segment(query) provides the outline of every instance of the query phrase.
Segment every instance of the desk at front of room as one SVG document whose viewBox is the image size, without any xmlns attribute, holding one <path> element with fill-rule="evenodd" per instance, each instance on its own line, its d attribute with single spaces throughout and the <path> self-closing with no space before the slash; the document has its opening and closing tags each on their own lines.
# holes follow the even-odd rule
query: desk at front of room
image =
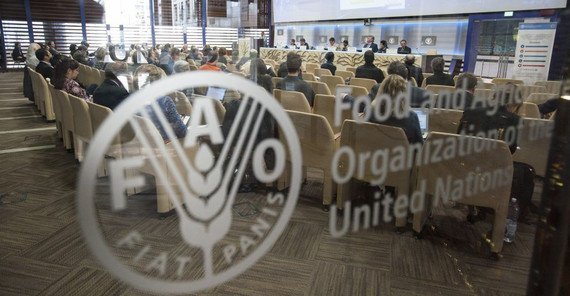
<svg viewBox="0 0 570 296">
<path fill-rule="evenodd" d="M 308 50 L 288 49 L 266 48 L 260 48 L 260 57 L 263 59 L 270 59 L 280 63 L 284 62 L 288 53 L 292 51 L 300 55 L 304 63 L 313 63 L 322 64 L 325 60 L 325 56 L 328 51 L 324 50 Z M 357 67 L 364 64 L 364 52 L 333 51 L 335 55 L 334 64 L 341 69 L 346 69 L 346 67 Z M 390 54 L 376 53 L 374 63 L 377 67 L 385 69 L 393 61 L 399 61 L 404 62 L 405 55 L 401 54 Z M 415 66 L 422 67 L 422 55 L 416 55 Z"/>
</svg>

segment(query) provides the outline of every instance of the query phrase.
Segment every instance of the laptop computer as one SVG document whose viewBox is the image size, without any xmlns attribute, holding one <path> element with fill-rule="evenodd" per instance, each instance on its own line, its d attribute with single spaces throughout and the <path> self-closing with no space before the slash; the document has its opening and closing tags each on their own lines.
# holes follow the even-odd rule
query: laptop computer
<svg viewBox="0 0 570 296">
<path fill-rule="evenodd" d="M 206 93 L 206 96 L 209 97 L 217 99 L 222 102 L 225 96 L 226 90 L 227 89 L 223 88 L 209 86 Z"/>
<path fill-rule="evenodd" d="M 419 122 L 420 124 L 420 128 L 422 133 L 422 137 L 425 139 L 427 137 L 428 133 L 429 117 L 425 110 L 421 108 L 412 108 L 412 110 L 418 117 Z"/>
</svg>

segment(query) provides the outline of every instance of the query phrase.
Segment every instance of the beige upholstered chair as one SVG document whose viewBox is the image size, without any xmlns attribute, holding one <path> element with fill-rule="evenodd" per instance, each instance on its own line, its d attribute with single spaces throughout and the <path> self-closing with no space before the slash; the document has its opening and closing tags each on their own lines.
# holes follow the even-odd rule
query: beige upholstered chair
<svg viewBox="0 0 570 296">
<path fill-rule="evenodd" d="M 346 70 L 351 72 L 355 74 L 356 74 L 356 71 L 357 67 L 346 67 Z"/>
<path fill-rule="evenodd" d="M 277 88 L 277 83 L 284 78 L 280 77 L 273 77 L 271 78 L 275 89 L 276 86 Z"/>
<path fill-rule="evenodd" d="M 485 89 L 494 90 L 496 86 L 494 83 L 480 82 L 478 84 L 478 88 L 483 89 Z"/>
<path fill-rule="evenodd" d="M 305 71 L 306 73 L 310 73 L 315 74 L 315 69 L 319 69 L 320 67 L 320 65 L 316 63 L 312 63 L 309 62 L 305 63 Z M 319 76 L 318 74 L 317 76 Z"/>
<path fill-rule="evenodd" d="M 523 85 L 525 81 L 516 79 L 500 78 L 493 78 L 491 81 L 491 83 L 493 83 L 497 85 L 503 85 L 509 83 L 515 84 L 518 85 Z"/>
<path fill-rule="evenodd" d="M 343 78 L 346 81 L 347 78 L 351 78 L 351 79 L 356 75 L 353 72 L 349 71 L 340 70 L 336 70 L 335 72 L 335 76 L 339 76 Z"/>
<path fill-rule="evenodd" d="M 74 129 L 74 139 L 75 155 L 77 159 L 81 162 L 83 159 L 83 154 L 85 150 L 86 146 L 91 140 L 93 136 L 93 132 L 89 110 L 86 100 L 82 99 L 68 93 L 68 96 L 73 113 Z"/>
<path fill-rule="evenodd" d="M 235 100 L 241 99 L 241 94 L 236 90 L 227 90 L 224 96 L 223 103 L 227 103 L 232 101 Z"/>
<path fill-rule="evenodd" d="M 539 81 L 535 82 L 535 85 L 543 86 L 546 88 L 546 92 L 550 93 L 559 94 L 561 93 L 562 86 L 562 82 L 560 81 Z"/>
<path fill-rule="evenodd" d="M 321 115 L 326 118 L 334 133 L 336 134 L 340 132 L 342 128 L 342 123 L 347 119 L 352 119 L 352 110 L 343 110 L 341 114 L 341 118 L 339 126 L 335 126 L 334 116 L 335 104 L 335 95 L 329 95 L 317 94 L 315 97 L 313 107 L 313 113 L 316 114 Z"/>
<path fill-rule="evenodd" d="M 496 140 L 465 136 L 472 144 L 473 147 L 489 147 L 478 153 L 464 154 L 456 153 L 455 157 L 448 159 L 442 157 L 441 161 L 419 166 L 417 174 L 416 190 L 421 189 L 420 185 L 425 182 L 425 194 L 431 198 L 424 199 L 423 211 L 419 211 L 414 214 L 413 230 L 417 233 L 421 231 L 432 207 L 441 204 L 440 200 L 447 196 L 451 202 L 454 185 L 450 188 L 451 192 L 441 191 L 439 197 L 435 196 L 437 191 L 437 181 L 446 183 L 449 178 L 452 185 L 457 180 L 464 183 L 467 178 L 477 178 L 479 184 L 486 183 L 488 190 L 471 191 L 471 195 L 467 196 L 464 189 L 460 191 L 457 202 L 469 205 L 492 208 L 495 212 L 492 233 L 492 238 L 490 246 L 493 253 L 498 253 L 502 250 L 505 227 L 511 188 L 512 172 L 512 160 L 509 148 L 505 142 Z M 459 143 L 461 135 L 435 132 L 430 134 L 423 146 L 422 153 L 429 153 L 427 147 L 433 147 L 435 141 L 445 143 L 452 142 Z M 432 198 L 438 198 L 437 203 Z M 457 144 L 456 152 L 460 148 Z"/>
<path fill-rule="evenodd" d="M 192 71 L 197 71 L 198 69 L 198 67 L 194 65 L 189 65 L 189 70 Z"/>
<path fill-rule="evenodd" d="M 55 99 L 56 93 L 55 94 L 56 89 L 54 87 L 51 83 L 48 83 L 48 86 L 50 94 L 52 99 L 54 112 L 55 114 L 55 122 L 57 130 L 58 138 L 63 139 L 62 115 L 62 113 L 59 101 Z"/>
<path fill-rule="evenodd" d="M 552 136 L 553 120 L 538 119 L 532 118 L 523 118 L 523 126 L 521 134 L 518 135 L 517 142 L 518 149 L 513 155 L 513 160 L 531 165 L 536 170 L 536 175 L 544 177 L 546 176 L 547 163 L 548 159 L 548 153 Z"/>
<path fill-rule="evenodd" d="M 463 110 L 444 109 L 432 108 L 428 116 L 428 130 L 431 132 L 457 133 L 459 126 L 460 121 L 463 114 Z"/>
<path fill-rule="evenodd" d="M 324 82 L 311 81 L 307 81 L 312 87 L 313 90 L 315 94 L 331 95 L 331 92 L 327 85 L 328 84 L 322 83 Z"/>
<path fill-rule="evenodd" d="M 433 73 L 423 73 L 424 79 L 422 82 L 421 86 L 422 88 L 426 88 L 426 84 L 427 86 L 426 82 L 427 78 L 433 75 Z"/>
<path fill-rule="evenodd" d="M 275 88 L 273 91 L 273 95 L 277 102 L 281 103 L 281 96 L 282 90 L 280 89 Z"/>
<path fill-rule="evenodd" d="M 329 69 L 317 68 L 313 70 L 315 71 L 314 72 L 315 76 L 320 77 L 324 75 L 327 75 L 332 76 L 332 74 Z"/>
<path fill-rule="evenodd" d="M 184 115 L 190 115 L 192 111 L 192 105 L 188 99 L 185 94 L 179 91 L 177 91 L 173 93 L 168 96 L 175 102 L 176 108 L 179 114 Z"/>
<path fill-rule="evenodd" d="M 307 82 L 312 81 L 316 81 L 316 78 L 314 74 L 312 73 L 305 72 L 307 73 L 302 73 L 302 76 L 303 80 Z"/>
<path fill-rule="evenodd" d="M 348 93 L 355 98 L 362 96 L 366 96 L 370 93 L 369 92 L 365 87 L 352 85 L 337 85 L 337 90 Z"/>
<path fill-rule="evenodd" d="M 370 92 L 373 86 L 377 84 L 377 83 L 374 79 L 362 78 L 352 78 L 350 81 L 350 85 L 359 86 L 365 87 L 366 88 L 368 92 Z"/>
<path fill-rule="evenodd" d="M 541 104 L 545 102 L 550 99 L 557 98 L 559 97 L 559 95 L 554 93 L 532 93 L 523 101 L 527 102 L 531 102 L 537 104 Z"/>
<path fill-rule="evenodd" d="M 520 107 L 517 112 L 518 115 L 529 118 L 533 118 L 540 119 L 541 115 L 539 110 L 537 104 L 530 102 L 524 102 Z"/>
<path fill-rule="evenodd" d="M 331 92 L 331 94 L 335 95 L 336 93 L 336 86 L 339 85 L 345 85 L 345 81 L 341 78 L 343 77 L 328 75 L 324 75 L 320 77 L 320 81 L 326 84 Z M 329 69 L 325 69 L 323 70 L 327 70 Z"/>
<path fill-rule="evenodd" d="M 386 125 L 371 123 L 359 123 L 353 120 L 345 120 L 341 132 L 339 147 L 350 147 L 356 156 L 362 153 L 371 153 L 386 149 L 389 151 L 396 147 L 402 147 L 406 152 L 410 147 L 406 134 L 401 128 Z M 379 179 L 378 173 L 374 173 L 369 162 L 362 162 L 356 161 L 352 178 L 343 184 L 338 184 L 337 191 L 337 207 L 344 210 L 344 203 L 350 199 L 351 194 L 355 189 L 352 180 L 358 180 L 370 183 L 377 183 Z M 404 195 L 409 196 L 412 183 L 412 167 L 405 166 L 404 170 L 390 171 L 388 166 L 385 178 L 379 185 L 392 186 L 396 189 L 395 196 Z M 340 176 L 346 176 L 349 166 L 346 155 L 340 157 L 337 170 Z M 404 217 L 396 220 L 396 227 L 405 227 L 407 219 Z"/>
<path fill-rule="evenodd" d="M 521 93 L 521 97 L 523 101 L 527 101 L 526 100 L 530 94 L 535 93 L 546 93 L 546 89 L 544 86 L 532 85 L 518 85 L 518 89 L 519 88 Z"/>
<path fill-rule="evenodd" d="M 445 91 L 452 93 L 455 92 L 455 87 L 450 86 L 438 85 L 427 85 L 425 89 L 434 92 L 435 94 L 439 94 L 440 92 Z"/>
<path fill-rule="evenodd" d="M 79 72 L 75 80 L 79 83 L 87 87 L 89 85 L 87 75 L 88 77 L 88 71 L 87 67 L 80 63 L 79 64 Z"/>
<path fill-rule="evenodd" d="M 474 95 L 478 97 L 482 97 L 486 99 L 490 99 L 494 96 L 495 92 L 495 90 L 494 89 L 490 89 L 476 88 L 474 94 Z"/>
<path fill-rule="evenodd" d="M 298 135 L 301 148 L 302 161 L 303 167 L 307 167 L 318 168 L 322 170 L 324 175 L 322 201 L 323 205 L 330 205 L 332 202 L 332 197 L 336 192 L 332 177 L 331 160 L 335 152 L 335 138 L 332 130 L 326 118 L 321 115 L 294 111 L 286 111 L 294 125 Z M 287 153 L 288 157 L 299 157 L 297 156 L 290 156 L 290 153 Z M 280 139 L 286 139 L 282 135 Z"/>
<path fill-rule="evenodd" d="M 289 110 L 308 113 L 311 113 L 311 108 L 304 94 L 300 92 L 293 91 L 289 91 L 281 90 L 280 100 L 281 104 L 285 110 Z"/>
<path fill-rule="evenodd" d="M 40 111 L 41 114 L 46 117 L 46 120 L 51 121 L 56 119 L 52 100 L 50 91 L 49 90 L 47 82 L 42 75 L 34 71 L 29 71 L 32 82 L 32 86 L 34 93 L 35 102 Z"/>
<path fill-rule="evenodd" d="M 61 112 L 61 122 L 62 136 L 65 148 L 65 149 L 69 150 L 73 149 L 74 141 L 74 124 L 73 113 L 67 93 L 61 90 L 54 89 L 52 97 L 55 104 L 56 100 Z"/>
</svg>

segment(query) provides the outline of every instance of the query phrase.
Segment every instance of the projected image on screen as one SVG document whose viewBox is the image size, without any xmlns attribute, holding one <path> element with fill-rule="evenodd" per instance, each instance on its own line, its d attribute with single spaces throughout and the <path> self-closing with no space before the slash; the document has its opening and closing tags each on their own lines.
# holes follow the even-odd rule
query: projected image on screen
<svg viewBox="0 0 570 296">
<path fill-rule="evenodd" d="M 405 0 L 340 0 L 340 9 L 343 10 L 355 9 L 372 8 L 400 9 L 405 8 Z"/>
</svg>

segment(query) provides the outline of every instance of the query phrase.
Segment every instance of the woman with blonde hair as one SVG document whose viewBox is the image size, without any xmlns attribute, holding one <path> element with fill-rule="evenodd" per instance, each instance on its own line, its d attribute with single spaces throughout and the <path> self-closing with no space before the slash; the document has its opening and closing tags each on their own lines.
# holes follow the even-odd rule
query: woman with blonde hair
<svg viewBox="0 0 570 296">
<path fill-rule="evenodd" d="M 94 53 L 95 58 L 95 62 L 93 66 L 93 68 L 101 70 L 104 70 L 106 65 L 104 59 L 105 61 L 105 57 L 108 53 L 108 51 L 103 47 L 99 47 Z"/>
<path fill-rule="evenodd" d="M 33 69 L 35 69 L 37 65 L 38 65 L 40 61 L 37 58 L 35 54 L 37 50 L 41 48 L 39 44 L 35 43 L 30 43 L 26 55 L 26 62 L 25 60 L 26 65 Z"/>
<path fill-rule="evenodd" d="M 176 108 L 176 106 L 172 99 L 168 96 L 165 96 L 158 99 L 157 102 L 164 116 L 167 120 L 174 133 L 177 138 L 185 138 L 187 131 L 187 127 L 181 119 L 181 117 Z M 133 83 L 136 90 L 141 89 L 146 87 L 153 82 L 163 78 L 167 77 L 166 73 L 160 68 L 154 65 L 147 64 L 138 67 L 134 73 Z M 167 143 L 171 141 L 168 136 L 165 129 L 159 120 L 157 115 L 153 110 L 151 106 L 148 106 L 146 110 L 154 124 L 160 133 L 165 143 Z"/>
<path fill-rule="evenodd" d="M 390 75 L 381 83 L 376 97 L 372 103 L 370 110 L 364 111 L 370 113 L 369 122 L 383 124 L 402 128 L 406 135 L 410 144 L 419 143 L 423 143 L 423 139 L 418 117 L 415 112 L 408 109 L 405 95 L 406 93 L 407 82 L 400 75 Z"/>
</svg>

